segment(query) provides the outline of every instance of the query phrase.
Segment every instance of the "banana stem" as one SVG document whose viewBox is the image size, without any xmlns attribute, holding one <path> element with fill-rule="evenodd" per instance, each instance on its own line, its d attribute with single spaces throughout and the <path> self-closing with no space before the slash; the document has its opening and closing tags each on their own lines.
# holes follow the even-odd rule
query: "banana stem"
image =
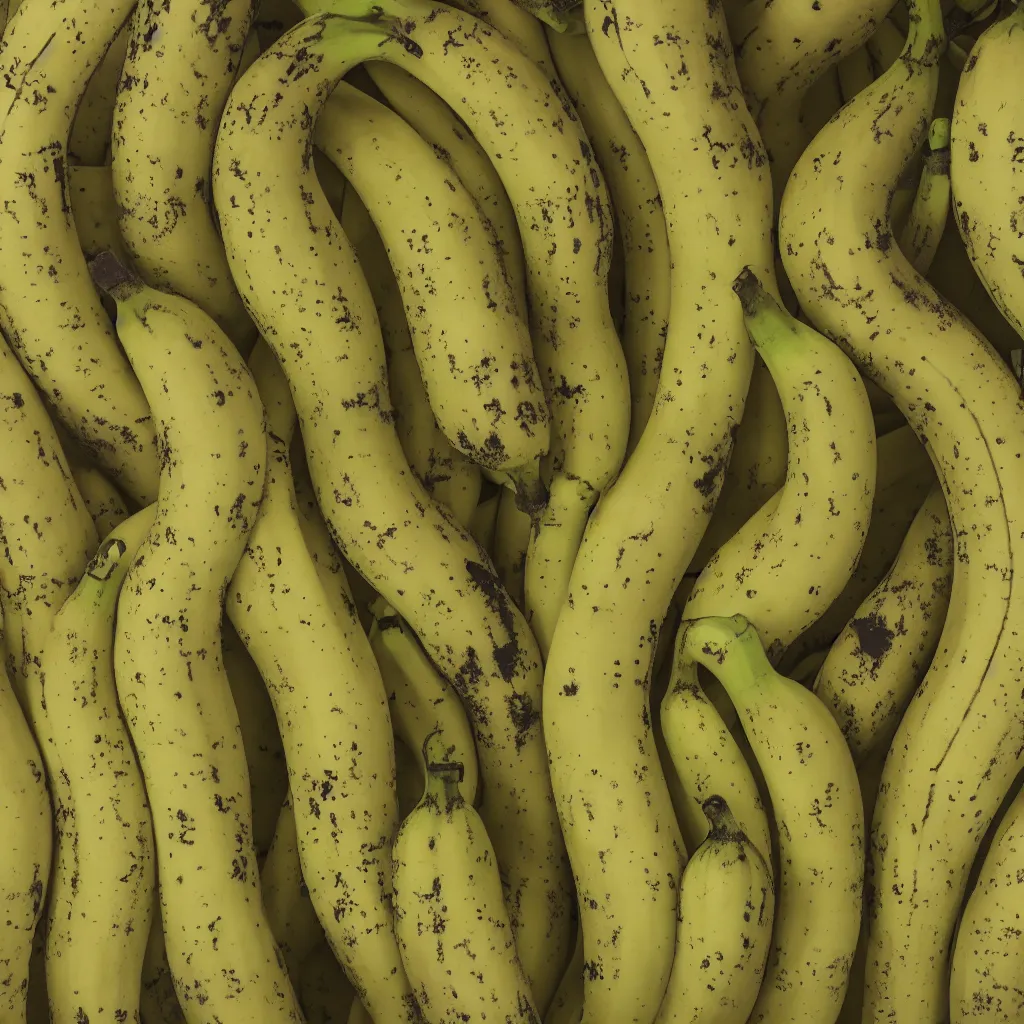
<svg viewBox="0 0 1024 1024">
<path fill-rule="evenodd" d="M 423 757 L 426 768 L 425 790 L 422 802 L 429 803 L 449 809 L 456 804 L 464 802 L 459 788 L 464 774 L 464 767 L 461 762 L 448 760 L 453 749 L 445 745 L 440 730 L 434 730 L 425 739 L 423 745 Z"/>
<path fill-rule="evenodd" d="M 717 795 L 712 795 L 703 802 L 702 809 L 709 823 L 709 831 L 706 841 L 748 840 L 724 797 Z"/>
<path fill-rule="evenodd" d="M 702 664 L 715 675 L 734 701 L 740 693 L 777 674 L 768 659 L 757 631 L 743 615 L 729 617 L 713 616 L 682 622 L 677 637 L 677 656 L 681 663 L 687 661 Z"/>
<path fill-rule="evenodd" d="M 901 55 L 902 60 L 929 66 L 936 63 L 945 51 L 948 40 L 940 0 L 908 0 L 907 5 L 910 22 L 906 44 Z"/>
<path fill-rule="evenodd" d="M 98 253 L 88 264 L 88 269 L 96 286 L 118 303 L 126 301 L 132 296 L 141 292 L 145 285 L 141 278 L 121 261 L 116 254 L 108 250 Z"/>
</svg>

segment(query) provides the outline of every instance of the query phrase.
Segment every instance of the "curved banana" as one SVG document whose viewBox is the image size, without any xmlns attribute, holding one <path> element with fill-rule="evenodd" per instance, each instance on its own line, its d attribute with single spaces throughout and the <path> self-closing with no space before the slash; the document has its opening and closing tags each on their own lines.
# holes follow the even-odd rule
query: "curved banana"
<svg viewBox="0 0 1024 1024">
<path fill-rule="evenodd" d="M 844 104 L 837 66 L 833 64 L 820 74 L 805 92 L 801 102 L 799 115 L 805 142 L 813 138 L 817 133 L 839 110 Z"/>
<path fill-rule="evenodd" d="M 509 596 L 520 609 L 525 608 L 525 566 L 532 526 L 529 515 L 516 506 L 513 492 L 504 487 L 500 496 L 492 550 L 492 558 L 497 574 Z"/>
<path fill-rule="evenodd" d="M 680 898 L 676 953 L 668 986 L 657 1017 L 657 1024 L 746 1024 L 762 983 L 771 944 L 775 905 L 774 885 L 770 866 L 736 820 L 723 796 L 711 795 L 702 804 L 710 829 L 684 869 Z"/>
<path fill-rule="evenodd" d="M 148 283 L 186 296 L 213 318 L 246 356 L 255 342 L 255 329 L 235 288 L 220 240 L 212 206 L 210 167 L 217 126 L 235 77 L 257 0 L 186 0 L 139 0 L 131 25 L 131 43 L 118 90 L 111 153 L 114 187 L 118 205 L 120 230 L 136 268 Z"/>
<path fill-rule="evenodd" d="M 108 536 L 112 530 L 130 516 L 123 498 L 112 483 L 95 467 L 83 464 L 70 464 L 71 473 L 85 506 L 94 522 L 98 537 L 101 541 Z"/>
<path fill-rule="evenodd" d="M 561 955 L 568 955 L 570 880 L 551 790 L 540 719 L 542 677 L 537 646 L 523 618 L 500 586 L 486 553 L 425 492 L 407 466 L 394 429 L 388 399 L 382 345 L 368 288 L 348 244 L 304 159 L 317 113 L 337 79 L 355 63 L 397 47 L 418 45 L 390 19 L 356 21 L 323 14 L 297 26 L 257 60 L 237 86 L 220 127 L 214 167 L 215 195 L 232 270 L 266 339 L 279 357 L 295 400 L 305 449 L 319 504 L 345 557 L 409 623 L 434 663 L 463 699 L 474 732 L 484 793 L 481 809 L 506 883 L 519 952 L 538 1003 L 545 1004 L 555 988 Z M 257 121 L 247 116 L 253 101 L 268 111 Z M 310 235 L 295 234 L 299 223 L 307 224 Z"/>
<path fill-rule="evenodd" d="M 332 946 L 365 1003 L 379 1019 L 415 1020 L 415 1009 L 391 923 L 390 845 L 398 824 L 394 777 L 394 757 L 386 695 L 372 651 L 353 610 L 342 619 L 326 596 L 307 549 L 299 522 L 288 452 L 297 417 L 282 370 L 268 345 L 256 347 L 249 363 L 267 413 L 268 470 L 262 502 L 244 553 L 224 596 L 227 613 L 265 679 L 284 742 L 303 873 L 315 909 Z"/>
<path fill-rule="evenodd" d="M 157 492 L 158 468 L 154 429 L 145 397 L 122 352 L 87 270 L 70 209 L 66 147 L 73 117 L 90 76 L 132 8 L 132 0 L 85 0 L 69 18 L 63 4 L 54 5 L 48 0 L 25 0 L 6 28 L 0 58 L 1 107 L 7 109 L 0 138 L 0 185 L 6 214 L 0 221 L 0 327 L 34 382 L 68 428 L 123 491 L 142 505 L 154 501 Z"/>
<path fill-rule="evenodd" d="M 179 999 L 189 1024 L 242 1014 L 253 1020 L 297 1023 L 302 1019 L 261 905 L 247 769 L 238 720 L 221 655 L 221 611 L 224 592 L 245 547 L 261 497 L 266 461 L 262 408 L 253 382 L 238 352 L 213 320 L 185 299 L 151 289 L 110 256 L 101 256 L 90 265 L 98 285 L 117 302 L 117 332 L 153 407 L 161 438 L 161 485 L 155 521 L 125 579 L 118 608 L 114 669 L 118 693 L 145 779 L 155 833 L 162 920 L 168 959 Z"/>
<path fill-rule="evenodd" d="M 77 236 L 84 255 L 89 259 L 104 251 L 112 251 L 123 261 L 129 258 L 119 231 L 116 200 L 114 195 L 111 170 L 109 166 L 71 166 L 69 170 L 69 195 Z"/>
<path fill-rule="evenodd" d="M 544 1017 L 544 1024 L 579 1024 L 582 1019 L 584 994 L 583 978 L 584 966 L 584 947 L 582 929 L 578 927 L 572 955 L 547 1012 Z"/>
<path fill-rule="evenodd" d="M 964 908 L 952 954 L 949 997 L 951 1024 L 979 1020 L 999 1024 L 1011 1024 L 1024 1016 L 1024 944 L 1020 922 L 1022 912 L 1020 890 L 1021 879 L 1024 875 L 1024 795 L 1018 794 L 1006 812 L 982 865 L 980 876 Z"/>
<path fill-rule="evenodd" d="M 740 827 L 767 863 L 771 866 L 772 854 L 768 814 L 763 804 L 753 775 L 736 740 L 700 685 L 696 664 L 684 657 L 681 646 L 677 643 L 674 651 L 671 680 L 660 705 L 660 725 L 678 782 L 683 803 L 675 807 L 687 850 L 694 851 L 707 839 L 710 824 L 704 810 L 704 802 L 714 795 L 726 799 Z"/>
<path fill-rule="evenodd" d="M 526 324 L 519 318 L 491 237 L 469 193 L 424 140 L 394 112 L 345 82 L 338 83 L 317 122 L 313 141 L 335 164 L 358 193 L 384 243 L 404 303 L 408 327 L 431 407 L 451 444 L 482 467 L 510 474 L 525 510 L 536 513 L 545 503 L 539 461 L 549 448 L 551 423 Z"/>
<path fill-rule="evenodd" d="M 40 680 L 51 729 L 51 743 L 62 779 L 53 877 L 51 885 L 46 936 L 46 983 L 51 1020 L 56 1024 L 79 1024 L 86 1020 L 138 1020 L 142 966 L 156 899 L 153 826 L 142 775 L 118 706 L 113 660 L 117 600 L 125 576 L 156 517 L 153 504 L 120 524 L 103 542 L 76 587 L 58 613 L 40 659 Z"/>
<path fill-rule="evenodd" d="M 859 607 L 830 650 L 812 685 L 815 693 L 832 711 L 857 762 L 861 760 L 895 727 L 913 693 L 922 680 L 937 647 L 948 606 L 953 575 L 953 540 L 942 489 L 936 484 L 917 513 L 889 573 Z"/>
<path fill-rule="evenodd" d="M 185 1024 L 186 1019 L 177 997 L 168 961 L 163 927 L 159 905 L 156 905 L 154 912 L 143 963 L 140 1005 L 142 1020 L 147 1024 Z"/>
<path fill-rule="evenodd" d="M 861 92 L 872 84 L 876 76 L 876 70 L 870 50 L 864 43 L 841 59 L 837 65 L 841 90 L 844 103 L 848 103 Z"/>
<path fill-rule="evenodd" d="M 946 118 L 936 118 L 931 124 L 928 134 L 927 151 L 913 203 L 908 218 L 899 235 L 897 242 L 900 249 L 919 273 L 926 275 L 933 261 L 946 224 L 950 206 L 950 121 Z"/>
<path fill-rule="evenodd" d="M 341 210 L 340 222 L 355 251 L 374 300 L 386 353 L 389 395 L 395 412 L 396 429 L 409 465 L 429 494 L 451 510 L 456 519 L 465 527 L 478 503 L 482 482 L 481 469 L 450 443 L 438 424 L 429 400 L 417 360 L 399 288 L 384 245 L 366 209 L 354 188 L 347 188 Z"/>
<path fill-rule="evenodd" d="M 438 733 L 426 739 L 422 754 L 427 770 L 423 799 L 400 826 L 393 848 L 395 925 L 404 964 L 427 1024 L 445 1024 L 450 1021 L 494 1020 L 538 1024 L 540 1020 L 516 948 L 494 852 L 483 821 L 461 794 L 462 764 L 448 760 L 451 749 Z"/>
<path fill-rule="evenodd" d="M 624 256 L 625 316 L 620 335 L 627 367 L 631 396 L 631 411 L 627 455 L 634 450 L 651 413 L 658 384 L 668 323 L 670 258 L 665 217 L 656 180 L 644 148 L 602 72 L 587 35 L 548 31 L 548 41 L 558 72 L 577 111 L 609 189 Z"/>
<path fill-rule="evenodd" d="M 824 705 L 805 688 L 772 670 L 755 628 L 742 616 L 684 621 L 678 643 L 682 656 L 703 665 L 718 678 L 735 705 L 769 793 L 779 837 L 779 875 L 771 953 L 757 1000 L 748 1018 L 751 1024 L 774 1022 L 817 1024 L 835 1020 L 845 996 L 851 963 L 860 930 L 863 878 L 864 828 L 861 792 L 854 763 L 838 726 Z"/>
<path fill-rule="evenodd" d="M 906 32 L 902 31 L 892 18 L 887 16 L 881 19 L 874 33 L 870 36 L 865 44 L 873 62 L 876 77 L 889 69 L 900 57 L 906 42 Z"/>
<path fill-rule="evenodd" d="M 946 965 L 955 921 L 977 846 L 1016 771 L 1024 733 L 1015 695 L 1024 667 L 1024 652 L 1014 624 L 1024 614 L 1015 569 L 1021 548 L 1021 461 L 1024 457 L 1024 409 L 1017 380 L 986 341 L 916 273 L 893 243 L 887 219 L 889 193 L 929 128 L 944 42 L 939 2 L 911 0 L 909 41 L 901 59 L 821 131 L 794 171 L 781 207 L 780 244 L 787 270 L 803 307 L 819 328 L 838 339 L 866 374 L 890 393 L 916 433 L 925 440 L 944 491 L 956 546 L 953 590 L 938 651 L 897 732 L 887 756 L 873 822 L 869 877 L 872 896 L 864 1018 L 940 1022 L 946 1007 Z"/>
<path fill-rule="evenodd" d="M 950 149 L 952 187 L 957 224 L 972 263 L 991 298 L 1024 340 L 1024 216 L 1019 198 L 1024 192 L 1024 102 L 1018 89 L 1007 90 L 1007 83 L 1016 80 L 1020 70 L 1021 42 L 1024 37 L 1024 10 L 1018 4 L 1006 17 L 995 22 L 981 34 L 959 79 L 952 124 Z"/>
<path fill-rule="evenodd" d="M 747 330 L 776 382 L 786 416 L 789 438 L 786 482 L 773 500 L 766 503 L 708 562 L 682 611 L 685 619 L 711 615 L 742 614 L 755 625 L 772 662 L 829 607 L 851 577 L 864 544 L 875 486 L 875 437 L 870 405 L 859 373 L 841 349 L 790 315 L 763 287 L 752 270 L 744 269 L 732 285 L 742 305 Z"/>
<path fill-rule="evenodd" d="M 525 259 L 515 212 L 498 172 L 487 153 L 452 108 L 430 88 L 409 72 L 393 64 L 375 60 L 366 63 L 364 67 L 391 107 L 417 131 L 452 168 L 492 227 L 520 315 L 526 317 L 526 278 Z"/>
<path fill-rule="evenodd" d="M 102 59 L 90 78 L 74 117 L 67 146 L 69 159 L 73 164 L 97 167 L 105 165 L 109 166 L 113 121 L 117 89 L 131 36 L 130 19 L 121 24 Z"/>
</svg>

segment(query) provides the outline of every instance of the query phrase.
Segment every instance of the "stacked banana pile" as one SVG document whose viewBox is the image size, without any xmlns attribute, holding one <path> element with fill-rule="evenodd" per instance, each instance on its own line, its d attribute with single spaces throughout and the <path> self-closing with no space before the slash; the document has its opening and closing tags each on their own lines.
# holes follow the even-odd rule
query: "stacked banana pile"
<svg viewBox="0 0 1024 1024">
<path fill-rule="evenodd" d="M 3 0 L 0 90 L 0 591 L 4 672 L 0 674 L 0 1024 L 326 1024 L 931 1024 L 1024 1021 L 1024 703 L 1024 597 L 1015 556 L 1024 557 L 1024 4 L 1011 0 L 309 0 Z"/>
</svg>

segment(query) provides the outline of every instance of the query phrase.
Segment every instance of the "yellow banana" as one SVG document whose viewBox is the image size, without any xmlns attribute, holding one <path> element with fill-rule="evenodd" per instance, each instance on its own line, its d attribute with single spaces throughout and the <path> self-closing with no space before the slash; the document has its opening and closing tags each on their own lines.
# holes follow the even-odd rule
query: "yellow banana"
<svg viewBox="0 0 1024 1024">
<path fill-rule="evenodd" d="M 582 929 L 578 927 L 572 955 L 563 975 L 551 1004 L 544 1018 L 544 1024 L 580 1024 L 583 1012 L 584 987 L 583 983 L 584 961 L 584 947 Z"/>
<path fill-rule="evenodd" d="M 742 614 L 753 623 L 773 661 L 828 608 L 853 573 L 865 539 L 875 486 L 875 438 L 870 406 L 859 372 L 838 347 L 785 312 L 748 268 L 734 282 L 750 337 L 771 372 L 784 406 L 789 438 L 786 481 L 781 491 L 758 511 L 709 561 L 684 607 L 683 618 L 700 618 L 710 615 Z"/>
<path fill-rule="evenodd" d="M 1024 37 L 1024 12 L 1018 4 L 1004 19 L 998 20 L 981 34 L 960 77 L 952 124 L 950 155 L 956 221 L 973 266 L 990 296 L 1017 333 L 1024 339 L 1024 218 L 1020 200 L 1024 187 L 1024 105 L 1018 88 L 1007 91 L 1007 83 L 1016 80 L 1020 73 L 1021 41 Z"/>
<path fill-rule="evenodd" d="M 430 404 L 448 440 L 478 465 L 510 474 L 525 510 L 536 513 L 545 501 L 539 461 L 549 447 L 551 422 L 526 323 L 518 318 L 500 260 L 471 196 L 426 142 L 395 113 L 343 81 L 334 90 L 317 123 L 313 141 L 338 166 L 364 203 L 385 245 L 399 287 L 416 356 Z"/>
<path fill-rule="evenodd" d="M 431 1024 L 445 1024 L 449 1021 L 495 1020 L 539 1024 L 540 1019 L 515 947 L 514 934 L 505 905 L 496 857 L 483 822 L 461 793 L 462 765 L 449 760 L 450 748 L 440 734 L 432 734 L 425 742 L 426 783 L 421 801 L 400 826 L 393 848 L 395 925 L 404 963 L 425 1020 Z"/>
<path fill-rule="evenodd" d="M 354 991 L 328 944 L 322 941 L 305 962 L 300 975 L 299 993 L 307 1024 L 340 1024 L 348 1019 L 347 1014 L 359 1001 L 355 996 Z"/>
<path fill-rule="evenodd" d="M 492 558 L 498 576 L 512 600 L 521 610 L 525 605 L 525 565 L 532 525 L 529 516 L 516 506 L 513 493 L 504 487 L 500 496 L 494 535 Z"/>
<path fill-rule="evenodd" d="M 710 829 L 684 869 L 680 899 L 676 952 L 668 986 L 656 1020 L 660 1024 L 746 1024 L 762 983 L 771 944 L 775 899 L 771 867 L 737 822 L 723 796 L 711 795 L 702 804 Z"/>
<path fill-rule="evenodd" d="M 164 934 L 159 905 L 154 908 L 153 921 L 150 930 L 143 963 L 140 1002 L 141 1017 L 145 1024 L 183 1024 L 186 1020 L 177 997 L 167 957 Z"/>
<path fill-rule="evenodd" d="M 926 275 L 933 261 L 946 224 L 950 203 L 950 121 L 946 118 L 936 118 L 931 124 L 928 134 L 928 148 L 914 200 L 907 220 L 898 237 L 899 248 L 919 273 Z"/>
<path fill-rule="evenodd" d="M 869 48 L 865 44 L 852 51 L 839 62 L 837 67 L 844 104 L 849 102 L 872 83 L 876 77 L 875 68 Z"/>
<path fill-rule="evenodd" d="M 72 166 L 69 170 L 69 194 L 74 222 L 79 242 L 85 256 L 90 259 L 103 251 L 111 251 L 124 261 L 128 258 L 118 227 L 118 217 L 110 166 Z"/>
<path fill-rule="evenodd" d="M 538 649 L 523 618 L 500 586 L 486 553 L 427 494 L 408 469 L 395 432 L 387 392 L 382 344 L 368 287 L 305 159 L 317 113 L 337 79 L 356 62 L 414 43 L 392 19 L 354 21 L 323 14 L 298 25 L 259 58 L 237 85 L 222 121 L 215 155 L 214 191 L 232 271 L 268 343 L 278 355 L 295 400 L 307 459 L 319 504 L 345 557 L 411 626 L 434 663 L 462 697 L 475 734 L 484 794 L 481 808 L 507 887 L 518 948 L 538 1002 L 545 1005 L 556 985 L 560 956 L 568 953 L 570 881 L 551 791 L 540 720 L 541 674 Z M 254 102 L 268 113 L 253 121 L 247 116 Z M 296 234 L 296 224 L 306 224 L 310 235 Z"/>
<path fill-rule="evenodd" d="M 138 1019 L 142 966 L 156 898 L 153 827 L 143 778 L 118 706 L 113 661 L 116 609 L 121 584 L 138 549 L 153 525 L 157 509 L 152 505 L 123 522 L 103 542 L 77 586 L 57 614 L 40 659 L 40 679 L 50 725 L 52 747 L 63 782 L 57 814 L 57 846 L 50 894 L 46 938 L 46 980 L 51 1020 L 56 1024 L 80 1024 L 84 1021 L 125 1021 Z"/>
<path fill-rule="evenodd" d="M 241 1014 L 253 1019 L 298 1023 L 301 1017 L 262 908 L 253 838 L 249 781 L 239 724 L 221 654 L 221 611 L 224 592 L 245 547 L 259 505 L 266 466 L 263 412 L 255 386 L 240 356 L 216 323 L 188 300 L 151 289 L 108 255 L 90 264 L 98 285 L 117 302 L 117 333 L 153 407 L 161 438 L 161 484 L 156 519 L 127 575 L 119 602 L 115 654 L 116 686 L 144 776 L 154 824 L 163 927 L 169 964 L 182 1010 L 190 1024 Z"/>
<path fill-rule="evenodd" d="M 391 924 L 390 846 L 398 823 L 394 779 L 394 757 L 385 691 L 367 639 L 352 609 L 342 618 L 325 594 L 300 528 L 288 451 L 297 418 L 284 375 L 270 347 L 258 345 L 249 363 L 267 413 L 268 470 L 262 502 L 242 559 L 224 596 L 227 612 L 266 681 L 284 742 L 303 873 L 313 905 L 337 957 L 375 1016 L 396 1020 L 415 1020 L 415 1009 Z"/>
<path fill-rule="evenodd" d="M 874 815 L 869 876 L 871 899 L 864 1018 L 941 1022 L 946 1008 L 946 967 L 954 924 L 977 845 L 1016 771 L 1024 734 L 1015 696 L 1024 665 L 1015 623 L 1024 613 L 1019 588 L 1012 584 L 1021 547 L 1020 461 L 1024 458 L 1024 406 L 1013 374 L 966 320 L 917 274 L 894 244 L 887 218 L 889 194 L 932 120 L 944 39 L 939 4 L 933 0 L 911 0 L 909 40 L 900 60 L 820 132 L 795 169 L 782 204 L 779 241 L 789 276 L 808 315 L 850 353 L 865 373 L 887 390 L 929 450 L 944 491 L 956 546 L 953 590 L 938 651 L 890 746 Z"/>
<path fill-rule="evenodd" d="M 119 212 L 120 230 L 136 268 L 149 284 L 171 290 L 192 300 L 213 318 L 246 355 L 255 341 L 255 331 L 233 283 L 218 234 L 211 203 L 210 166 L 218 121 L 235 77 L 257 0 L 177 0 L 172 4 L 155 0 L 139 0 L 130 28 L 131 43 L 118 90 L 111 153 L 114 186 Z"/>
<path fill-rule="evenodd" d="M 770 796 L 779 838 L 779 875 L 771 953 L 757 1000 L 748 1018 L 751 1024 L 809 1024 L 835 1020 L 843 1001 L 860 926 L 863 879 L 864 833 L 862 798 L 854 763 L 838 726 L 822 703 L 805 688 L 772 670 L 755 628 L 742 616 L 683 621 L 679 643 L 681 656 L 700 663 L 716 675 L 736 707 Z"/>
<path fill-rule="evenodd" d="M 78 464 L 72 463 L 70 467 L 73 478 L 87 510 L 94 522 L 99 540 L 107 537 L 111 531 L 130 515 L 123 498 L 112 483 L 95 467 L 82 463 Z"/>
<path fill-rule="evenodd" d="M 549 30 L 548 39 L 556 66 L 583 125 L 609 189 L 624 256 L 625 316 L 620 334 L 627 367 L 631 397 L 631 413 L 627 454 L 634 449 L 650 415 L 659 379 L 668 320 L 670 259 L 665 218 L 658 186 L 644 148 L 602 72 L 586 34 L 575 35 Z"/>
<path fill-rule="evenodd" d="M 865 44 L 872 59 L 876 77 L 886 71 L 898 60 L 906 41 L 906 32 L 902 31 L 890 17 L 884 17 L 879 22 L 877 27 Z"/>
<path fill-rule="evenodd" d="M 914 518 L 890 572 L 865 599 L 832 646 L 813 684 L 814 693 L 830 708 L 844 734 L 856 760 L 860 761 L 894 729 L 911 697 L 924 676 L 937 647 L 948 604 L 953 575 L 953 540 L 942 489 L 935 486 Z"/>
<path fill-rule="evenodd" d="M 48 0 L 26 0 L 6 27 L 0 59 L 0 80 L 5 88 L 7 109 L 0 138 L 0 186 L 7 214 L 0 222 L 0 323 L 11 346 L 37 386 L 71 432 L 126 494 L 144 505 L 155 500 L 158 470 L 154 429 L 143 392 L 122 352 L 87 270 L 68 201 L 68 163 L 66 149 L 71 122 L 89 78 L 132 8 L 132 0 L 85 0 L 70 17 L 63 3 L 55 5 Z"/>
<path fill-rule="evenodd" d="M 74 117 L 67 146 L 69 159 L 74 164 L 96 167 L 105 165 L 109 167 L 113 121 L 117 89 L 131 36 L 129 20 L 121 25 L 96 69 L 91 76 Z"/>
</svg>

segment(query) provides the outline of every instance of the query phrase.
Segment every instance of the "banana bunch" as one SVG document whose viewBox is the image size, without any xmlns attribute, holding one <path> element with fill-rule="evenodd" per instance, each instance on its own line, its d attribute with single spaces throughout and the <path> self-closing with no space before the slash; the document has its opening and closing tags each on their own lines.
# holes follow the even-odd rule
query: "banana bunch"
<svg viewBox="0 0 1024 1024">
<path fill-rule="evenodd" d="M 1023 1017 L 1024 957 L 1019 925 L 1023 647 L 1024 273 L 1024 3 L 1008 0 L 192 0 L 0 0 L 0 428 L 0 828 L 0 1024 L 336 1024 L 942 1024 Z"/>
</svg>

